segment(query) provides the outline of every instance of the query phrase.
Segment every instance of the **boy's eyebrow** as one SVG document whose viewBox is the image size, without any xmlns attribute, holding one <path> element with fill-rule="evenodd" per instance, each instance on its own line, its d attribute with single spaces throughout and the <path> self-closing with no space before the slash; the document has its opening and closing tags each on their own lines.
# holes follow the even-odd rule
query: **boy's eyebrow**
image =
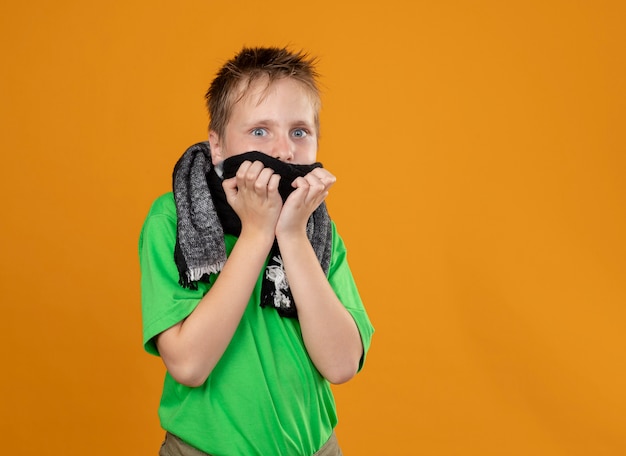
<svg viewBox="0 0 626 456">
<path fill-rule="evenodd" d="M 255 119 L 246 123 L 246 125 L 252 126 L 257 125 L 269 125 L 273 126 L 278 124 L 279 123 L 275 121 L 270 119 Z"/>
<path fill-rule="evenodd" d="M 276 126 L 280 123 L 271 119 L 259 119 L 257 120 L 253 120 L 245 124 L 247 128 L 248 127 L 259 125 L 262 126 Z M 289 125 L 294 126 L 302 126 L 313 127 L 314 123 L 303 120 L 296 120 L 289 122 Z"/>
</svg>

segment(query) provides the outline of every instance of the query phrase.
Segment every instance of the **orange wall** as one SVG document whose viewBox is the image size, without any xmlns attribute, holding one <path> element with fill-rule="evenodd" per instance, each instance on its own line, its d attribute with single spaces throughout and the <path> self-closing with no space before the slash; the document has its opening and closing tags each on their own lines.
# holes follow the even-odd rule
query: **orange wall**
<svg viewBox="0 0 626 456">
<path fill-rule="evenodd" d="M 140 226 L 152 199 L 169 189 L 172 165 L 187 146 L 207 136 L 202 95 L 219 65 L 242 45 L 292 45 L 320 56 L 324 90 L 320 159 L 339 177 L 328 202 L 350 250 L 351 264 L 377 331 L 366 369 L 351 383 L 335 388 L 340 411 L 339 435 L 346 455 L 626 455 L 626 243 L 625 126 L 624 3 L 617 1 L 474 1 L 298 2 L 42 1 L 8 3 L 0 8 L 0 87 L 2 220 L 0 226 L 1 271 L 0 432 L 4 453 L 63 455 L 155 454 L 162 435 L 156 416 L 162 373 L 161 361 L 142 352 L 136 244 Z"/>
</svg>

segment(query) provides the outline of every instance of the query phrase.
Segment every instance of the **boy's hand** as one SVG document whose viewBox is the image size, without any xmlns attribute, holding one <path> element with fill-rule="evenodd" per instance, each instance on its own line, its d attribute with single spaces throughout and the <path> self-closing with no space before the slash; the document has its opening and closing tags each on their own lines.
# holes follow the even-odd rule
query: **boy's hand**
<svg viewBox="0 0 626 456">
<path fill-rule="evenodd" d="M 235 177 L 224 180 L 223 186 L 228 202 L 241 220 L 243 232 L 262 235 L 273 238 L 277 221 L 281 212 L 282 200 L 278 192 L 278 185 L 280 178 L 272 169 L 266 167 L 259 161 L 253 162 L 245 161 L 240 166 Z"/>
<path fill-rule="evenodd" d="M 311 215 L 324 200 L 327 196 L 330 188 L 336 181 L 336 177 L 324 168 L 316 168 L 305 176 L 295 179 L 292 185 L 296 190 L 288 197 L 283 206 L 276 228 L 276 236 L 305 233 L 307 221 Z"/>
</svg>

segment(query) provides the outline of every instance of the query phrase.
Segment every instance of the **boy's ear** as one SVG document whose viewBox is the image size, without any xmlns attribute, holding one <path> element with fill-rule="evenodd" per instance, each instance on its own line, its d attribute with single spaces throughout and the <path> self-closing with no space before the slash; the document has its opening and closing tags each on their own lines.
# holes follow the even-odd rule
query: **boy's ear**
<svg viewBox="0 0 626 456">
<path fill-rule="evenodd" d="M 222 142 L 220 138 L 216 132 L 210 130 L 209 135 L 209 139 L 211 154 L 212 163 L 214 166 L 223 161 L 222 154 Z"/>
</svg>

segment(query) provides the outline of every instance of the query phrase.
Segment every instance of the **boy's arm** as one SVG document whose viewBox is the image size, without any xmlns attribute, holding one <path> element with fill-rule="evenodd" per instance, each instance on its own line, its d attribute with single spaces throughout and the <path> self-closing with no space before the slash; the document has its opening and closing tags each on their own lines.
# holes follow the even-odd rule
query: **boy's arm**
<svg viewBox="0 0 626 456">
<path fill-rule="evenodd" d="M 277 225 L 276 234 L 289 283 L 297 308 L 305 346 L 313 362 L 322 375 L 332 383 L 342 383 L 348 381 L 356 374 L 364 350 L 358 329 L 353 318 L 338 299 L 322 269 L 306 234 L 306 223 L 310 215 L 326 197 L 329 189 L 335 182 L 335 177 L 324 169 L 318 168 L 304 177 L 294 181 L 295 190 L 284 205 Z"/>
<path fill-rule="evenodd" d="M 203 384 L 226 349 L 242 316 L 274 240 L 274 230 L 282 204 L 278 190 L 279 177 L 269 170 L 265 171 L 261 163 L 244 162 L 235 178 L 224 181 L 224 188 L 229 202 L 242 221 L 242 232 L 215 283 L 190 315 L 184 320 L 161 333 L 156 340 L 157 347 L 170 375 L 180 383 L 191 387 Z"/>
</svg>

